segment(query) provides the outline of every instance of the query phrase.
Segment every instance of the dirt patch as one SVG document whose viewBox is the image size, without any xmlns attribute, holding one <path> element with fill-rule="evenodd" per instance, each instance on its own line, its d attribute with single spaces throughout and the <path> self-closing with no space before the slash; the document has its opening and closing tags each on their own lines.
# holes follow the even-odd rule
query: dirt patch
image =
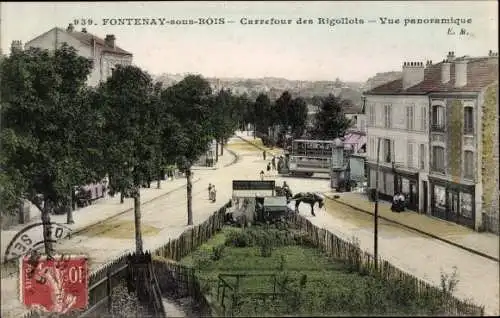
<svg viewBox="0 0 500 318">
<path fill-rule="evenodd" d="M 81 233 L 79 234 L 81 235 L 93 237 L 102 237 L 122 239 L 133 239 L 135 236 L 135 225 L 133 221 L 117 220 L 94 225 Z M 158 234 L 162 230 L 160 229 L 143 223 L 141 226 L 142 234 L 144 236 L 153 236 Z"/>
</svg>

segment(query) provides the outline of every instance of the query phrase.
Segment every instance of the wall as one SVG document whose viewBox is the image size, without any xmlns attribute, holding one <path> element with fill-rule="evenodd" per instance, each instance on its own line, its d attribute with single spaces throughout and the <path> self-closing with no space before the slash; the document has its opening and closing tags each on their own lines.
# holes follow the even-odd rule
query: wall
<svg viewBox="0 0 500 318">
<path fill-rule="evenodd" d="M 450 176 L 453 182 L 460 183 L 463 169 L 462 151 L 463 145 L 464 106 L 462 100 L 452 99 L 448 99 L 446 105 L 446 153 L 447 151 L 446 160 L 446 174 Z"/>
<path fill-rule="evenodd" d="M 482 161 L 481 170 L 482 190 L 483 216 L 483 220 L 488 230 L 498 233 L 499 205 L 499 191 L 498 187 L 499 181 L 499 159 L 498 124 L 499 113 L 498 110 L 498 93 L 496 85 L 492 85 L 484 92 L 484 102 L 482 105 L 482 123 L 481 127 L 482 141 L 481 157 Z"/>
<path fill-rule="evenodd" d="M 414 144 L 414 158 L 418 158 L 419 145 L 424 144 L 426 149 L 428 148 L 428 137 L 427 126 L 423 125 L 421 118 L 422 111 L 427 111 L 428 107 L 428 96 L 393 95 L 395 96 L 367 96 L 367 111 L 366 115 L 367 129 L 367 145 L 368 159 L 373 162 L 376 161 L 377 143 L 376 138 L 388 138 L 394 141 L 394 148 L 395 152 L 394 159 L 396 163 L 402 166 L 407 166 L 408 162 L 407 146 L 409 142 Z M 384 128 L 384 104 L 392 104 L 392 128 Z M 414 105 L 414 130 L 410 131 L 407 129 L 406 116 L 406 106 Z M 370 122 L 370 112 L 375 111 L 375 122 L 373 126 Z M 426 151 L 426 157 L 423 161 L 427 162 L 428 155 L 428 151 Z M 416 164 L 419 160 L 412 160 Z M 383 152 L 383 148 L 381 148 L 381 155 Z"/>
</svg>

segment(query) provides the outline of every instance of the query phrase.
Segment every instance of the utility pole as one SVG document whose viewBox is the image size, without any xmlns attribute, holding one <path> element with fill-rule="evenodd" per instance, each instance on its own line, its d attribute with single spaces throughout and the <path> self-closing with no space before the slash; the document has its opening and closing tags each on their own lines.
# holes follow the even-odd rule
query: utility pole
<svg viewBox="0 0 500 318">
<path fill-rule="evenodd" d="M 375 194 L 374 217 L 374 248 L 375 268 L 379 267 L 378 266 L 378 207 L 379 193 L 378 188 L 379 184 L 380 162 L 380 150 L 381 138 L 377 138 L 377 159 L 376 163 Z"/>
</svg>

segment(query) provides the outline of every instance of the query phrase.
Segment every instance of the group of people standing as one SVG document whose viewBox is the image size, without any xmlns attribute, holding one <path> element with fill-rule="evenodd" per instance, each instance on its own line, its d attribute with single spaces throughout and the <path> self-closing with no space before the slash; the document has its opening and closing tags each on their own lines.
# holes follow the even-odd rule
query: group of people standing
<svg viewBox="0 0 500 318">
<path fill-rule="evenodd" d="M 215 185 L 212 185 L 210 182 L 208 188 L 209 200 L 211 200 L 209 201 L 216 202 L 216 192 Z"/>
<path fill-rule="evenodd" d="M 394 212 L 402 212 L 405 210 L 406 200 L 404 194 L 400 193 L 396 193 L 393 197 L 393 201 L 391 206 L 391 210 Z"/>
<path fill-rule="evenodd" d="M 267 175 L 271 175 L 271 171 L 276 171 L 276 158 L 274 155 L 269 163 L 268 161 L 267 167 L 266 165 Z M 265 174 L 264 170 L 261 170 L 260 174 L 260 178 L 262 182 L 263 181 L 265 176 Z M 263 151 L 263 159 L 266 160 L 266 151 Z"/>
</svg>

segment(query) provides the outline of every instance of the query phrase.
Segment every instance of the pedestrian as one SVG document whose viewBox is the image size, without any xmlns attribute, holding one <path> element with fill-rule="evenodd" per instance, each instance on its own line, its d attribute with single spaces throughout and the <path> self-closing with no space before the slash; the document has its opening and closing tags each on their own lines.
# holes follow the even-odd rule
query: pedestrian
<svg viewBox="0 0 500 318">
<path fill-rule="evenodd" d="M 274 155 L 271 161 L 272 166 L 272 170 L 276 170 L 276 159 Z"/>
<path fill-rule="evenodd" d="M 261 181 L 264 181 L 264 172 L 265 171 L 261 170 L 260 175 Z"/>
<path fill-rule="evenodd" d="M 209 200 L 211 200 L 211 192 L 213 185 L 210 183 L 209 182 L 208 189 Z"/>
<path fill-rule="evenodd" d="M 266 160 L 266 151 L 263 151 L 263 160 Z"/>
<path fill-rule="evenodd" d="M 211 190 L 211 198 L 212 202 L 216 202 L 216 192 L 215 185 L 212 185 Z"/>
<path fill-rule="evenodd" d="M 271 163 L 268 163 L 268 164 L 266 169 L 269 176 L 271 168 Z"/>
</svg>

